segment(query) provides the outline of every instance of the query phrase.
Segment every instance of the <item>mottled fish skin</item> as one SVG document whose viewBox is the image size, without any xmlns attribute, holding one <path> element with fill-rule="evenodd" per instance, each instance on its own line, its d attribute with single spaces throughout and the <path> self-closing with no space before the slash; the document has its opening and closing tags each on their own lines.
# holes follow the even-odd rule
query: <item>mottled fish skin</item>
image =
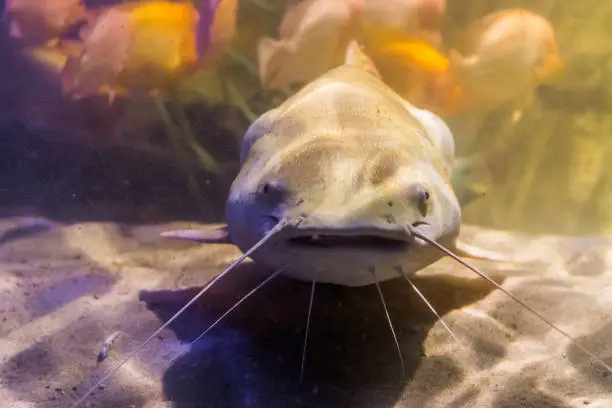
<svg viewBox="0 0 612 408">
<path fill-rule="evenodd" d="M 296 247 L 287 243 L 288 235 L 308 232 L 313 234 L 372 235 L 410 241 L 402 225 L 427 222 L 419 227 L 451 249 L 459 232 L 461 217 L 459 204 L 451 186 L 454 146 L 452 135 L 442 120 L 430 113 L 415 108 L 390 89 L 369 69 L 364 69 L 364 56 L 355 63 L 349 56 L 346 64 L 331 71 L 309 84 L 279 107 L 264 114 L 248 129 L 241 151 L 242 168 L 231 188 L 227 205 L 227 224 L 232 241 L 244 252 L 261 239 L 279 219 L 295 219 L 303 215 L 306 219 L 297 230 L 282 234 L 251 256 L 255 261 L 275 269 L 288 265 L 285 274 L 300 280 L 313 280 L 313 271 L 317 271 L 317 280 L 349 286 L 367 285 L 375 282 L 369 268 L 376 267 L 379 281 L 398 277 L 396 267 L 402 267 L 406 273 L 413 273 L 440 259 L 440 251 L 412 240 L 406 249 L 396 250 L 375 247 L 319 249 Z M 352 55 L 358 54 L 354 42 Z"/>
<path fill-rule="evenodd" d="M 197 230 L 167 231 L 161 236 L 207 243 L 233 243 L 257 262 L 298 280 L 325 282 L 348 286 L 362 286 L 399 277 L 398 268 L 409 276 L 437 261 L 442 255 L 438 249 L 412 236 L 409 225 L 463 257 L 509 262 L 514 260 L 499 254 L 466 245 L 457 239 L 461 222 L 460 204 L 454 190 L 464 177 L 453 177 L 455 148 L 453 135 L 443 120 L 431 112 L 416 108 L 383 83 L 375 66 L 354 40 L 347 48 L 344 64 L 313 81 L 278 107 L 265 113 L 250 126 L 243 140 L 240 153 L 241 169 L 231 187 L 226 207 L 226 226 Z M 266 243 L 251 254 L 251 249 L 265 237 Z M 284 223 L 289 225 L 273 235 L 268 235 Z"/>
</svg>

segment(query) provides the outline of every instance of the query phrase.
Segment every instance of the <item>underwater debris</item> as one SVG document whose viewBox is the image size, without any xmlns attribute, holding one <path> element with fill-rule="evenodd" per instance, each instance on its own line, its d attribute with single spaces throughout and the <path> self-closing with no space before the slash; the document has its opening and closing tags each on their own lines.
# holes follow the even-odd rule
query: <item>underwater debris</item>
<svg viewBox="0 0 612 408">
<path fill-rule="evenodd" d="M 105 360 L 107 358 L 110 351 L 114 343 L 120 335 L 122 333 L 119 331 L 115 331 L 105 339 L 103 343 L 97 356 L 97 362 L 98 364 Z"/>
</svg>

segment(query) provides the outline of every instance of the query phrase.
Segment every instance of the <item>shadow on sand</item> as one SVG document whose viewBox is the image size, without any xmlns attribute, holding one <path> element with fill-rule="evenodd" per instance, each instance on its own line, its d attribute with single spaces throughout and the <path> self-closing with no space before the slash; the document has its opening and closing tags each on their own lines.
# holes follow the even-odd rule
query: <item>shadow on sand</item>
<svg viewBox="0 0 612 408">
<path fill-rule="evenodd" d="M 326 284 L 317 284 L 310 328 L 304 380 L 299 382 L 300 365 L 311 284 L 278 277 L 252 296 L 172 364 L 166 371 L 163 380 L 163 392 L 176 408 L 199 407 L 298 407 L 378 406 L 393 406 L 420 364 L 424 354 L 423 341 L 436 319 L 405 282 L 398 280 L 381 284 L 400 344 L 406 369 L 404 378 L 390 331 L 375 287 L 349 288 Z M 240 266 L 234 273 L 221 280 L 201 300 L 170 326 L 180 341 L 189 343 L 239 299 L 269 275 L 251 263 Z M 479 300 L 490 292 L 489 286 L 479 281 L 438 276 L 429 278 L 415 278 L 415 282 L 441 314 Z M 164 322 L 200 289 L 193 288 L 174 293 L 177 298 L 148 305 Z M 464 373 L 451 359 L 428 357 L 428 364 L 444 365 L 447 376 L 436 380 L 443 387 L 449 387 L 461 380 Z"/>
</svg>

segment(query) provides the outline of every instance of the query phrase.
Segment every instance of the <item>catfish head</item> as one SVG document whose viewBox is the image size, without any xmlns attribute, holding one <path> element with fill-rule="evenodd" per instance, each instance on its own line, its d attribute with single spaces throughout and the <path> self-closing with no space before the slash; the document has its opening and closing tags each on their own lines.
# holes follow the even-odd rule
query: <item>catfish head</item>
<svg viewBox="0 0 612 408">
<path fill-rule="evenodd" d="M 459 231 L 461 219 L 460 207 L 450 182 L 450 165 L 439 141 L 451 134 L 435 134 L 436 127 L 427 127 L 403 105 L 385 95 L 377 95 L 365 80 L 363 84 L 352 82 L 325 83 L 269 112 L 252 125 L 245 138 L 241 155 L 242 167 L 230 190 L 226 214 L 231 241 L 243 251 L 247 251 L 284 219 L 289 225 L 273 236 L 266 245 L 251 255 L 255 261 L 275 269 L 286 267 L 284 274 L 300 280 L 334 283 L 349 286 L 367 285 L 375 282 L 371 270 L 375 268 L 379 281 L 398 277 L 398 267 L 409 273 L 416 272 L 439 259 L 442 255 L 438 250 L 413 236 L 405 226 L 416 227 L 442 244 L 452 248 Z M 318 120 L 313 122 L 301 113 L 306 107 Z M 326 106 L 324 101 L 343 100 L 342 105 Z M 363 88 L 374 94 L 365 96 Z M 380 99 L 375 105 L 372 98 Z"/>
<path fill-rule="evenodd" d="M 163 235 L 206 242 L 232 242 L 257 262 L 300 280 L 325 282 L 351 286 L 359 286 L 397 277 L 400 269 L 406 274 L 412 274 L 441 258 L 445 254 L 418 236 L 421 234 L 460 254 L 483 259 L 503 260 L 489 252 L 472 248 L 470 254 L 457 245 L 461 219 L 460 205 L 451 183 L 454 163 L 454 140 L 449 128 L 437 115 L 414 107 L 385 85 L 368 57 L 353 43 L 347 51 L 345 64 L 330 71 L 309 84 L 278 107 L 267 112 L 254 122 L 247 131 L 241 149 L 241 170 L 232 185 L 226 207 L 227 227 L 211 231 L 170 231 Z"/>
</svg>

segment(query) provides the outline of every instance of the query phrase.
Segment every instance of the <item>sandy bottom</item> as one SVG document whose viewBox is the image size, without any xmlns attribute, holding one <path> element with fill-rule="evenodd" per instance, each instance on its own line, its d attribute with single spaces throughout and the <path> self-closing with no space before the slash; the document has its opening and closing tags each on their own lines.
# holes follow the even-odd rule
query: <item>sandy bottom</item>
<svg viewBox="0 0 612 408">
<path fill-rule="evenodd" d="M 277 408 L 308 407 L 422 407 L 612 407 L 612 377 L 564 338 L 480 278 L 445 259 L 413 279 L 438 310 L 463 344 L 458 346 L 407 283 L 399 280 L 382 285 L 404 358 L 404 377 L 375 287 L 351 288 L 317 285 L 304 378 L 299 382 L 300 361 L 311 285 L 277 278 L 251 297 L 193 347 L 188 343 L 270 273 L 247 262 L 225 278 L 102 386 L 83 405 L 93 407 L 248 407 Z M 221 221 L 228 183 L 201 175 L 201 193 L 190 198 L 183 175 L 172 167 L 125 151 L 89 152 L 79 148 L 26 137 L 20 129 L 0 124 L 0 244 L 0 407 L 68 407 L 110 368 L 132 351 L 188 300 L 198 289 L 240 255 L 237 249 L 228 245 L 199 245 L 159 238 L 159 231 L 190 226 L 187 219 L 210 224 Z M 513 255 L 521 264 L 509 265 L 478 262 L 480 267 L 612 365 L 612 241 L 598 238 L 525 237 L 464 227 L 464 237 L 472 244 Z M 96 358 L 105 339 L 117 330 L 121 333 L 105 360 L 98 364 Z M 224 154 L 234 157 L 238 152 L 230 149 Z"/>
<path fill-rule="evenodd" d="M 464 346 L 454 341 L 405 281 L 389 281 L 382 286 L 404 355 L 406 371 L 404 378 L 375 287 L 350 289 L 323 285 L 317 286 L 304 380 L 298 381 L 302 342 L 311 286 L 279 277 L 255 294 L 196 345 L 187 344 L 237 300 L 270 273 L 247 263 L 225 278 L 198 303 L 162 333 L 91 396 L 83 406 L 98 407 L 522 407 L 612 407 L 612 376 L 509 298 L 445 259 L 413 279 L 442 315 Z M 201 245 L 160 239 L 157 234 L 165 229 L 194 225 L 185 223 L 128 226 L 100 222 L 59 224 L 29 217 L 13 217 L 0 220 L 0 398 L 2 407 L 67 407 L 113 365 L 130 352 L 205 283 L 240 255 L 236 248 L 228 245 Z M 612 247 L 607 240 L 549 237 L 529 238 L 465 227 L 464 234 L 473 244 L 510 253 L 523 263 L 520 267 L 477 262 L 485 271 L 608 362 L 612 364 Z M 104 339 L 117 330 L 121 332 L 106 360 L 98 364 L 96 358 Z"/>
</svg>

